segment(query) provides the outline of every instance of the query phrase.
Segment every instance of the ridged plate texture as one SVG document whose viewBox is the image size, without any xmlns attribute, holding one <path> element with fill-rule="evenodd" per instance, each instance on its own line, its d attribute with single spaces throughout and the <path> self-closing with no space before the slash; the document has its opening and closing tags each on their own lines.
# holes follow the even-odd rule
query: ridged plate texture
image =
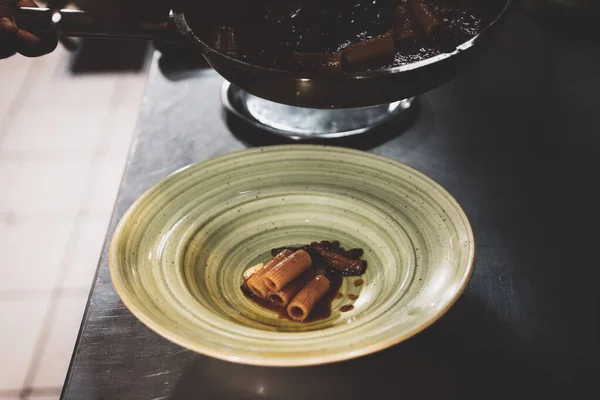
<svg viewBox="0 0 600 400">
<path fill-rule="evenodd" d="M 312 365 L 343 360 L 378 351 L 408 338 L 434 322 L 452 305 L 465 288 L 474 267 L 475 251 L 474 236 L 466 215 L 449 193 L 428 177 L 401 163 L 361 151 L 325 146 L 289 145 L 253 149 L 229 154 L 187 167 L 169 176 L 150 189 L 131 206 L 118 225 L 110 249 L 110 270 L 116 290 L 129 309 L 147 326 L 168 339 L 194 351 L 233 362 L 274 366 Z M 278 318 L 277 314 L 259 307 L 244 296 L 240 289 L 243 271 L 250 266 L 269 259 L 271 248 L 322 240 L 339 240 L 345 248 L 360 247 L 364 249 L 368 267 L 361 286 L 355 286 L 356 277 L 345 278 L 340 291 L 345 296 L 334 301 L 332 314 L 328 319 L 304 324 Z M 353 311 L 341 313 L 340 306 L 354 304 Z M 349 299 L 348 294 L 358 295 L 358 300 Z"/>
</svg>

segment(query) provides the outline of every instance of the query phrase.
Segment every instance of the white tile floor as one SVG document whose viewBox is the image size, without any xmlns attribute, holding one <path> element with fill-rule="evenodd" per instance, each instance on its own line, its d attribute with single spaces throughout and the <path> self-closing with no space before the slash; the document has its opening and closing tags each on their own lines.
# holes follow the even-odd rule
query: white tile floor
<svg viewBox="0 0 600 400">
<path fill-rule="evenodd" d="M 146 80 L 146 73 L 123 73 L 72 75 L 69 71 L 69 54 L 59 47 L 53 54 L 37 59 L 29 59 L 18 56 L 0 62 L 0 399 L 58 399 L 63 384 L 122 173 Z"/>
</svg>

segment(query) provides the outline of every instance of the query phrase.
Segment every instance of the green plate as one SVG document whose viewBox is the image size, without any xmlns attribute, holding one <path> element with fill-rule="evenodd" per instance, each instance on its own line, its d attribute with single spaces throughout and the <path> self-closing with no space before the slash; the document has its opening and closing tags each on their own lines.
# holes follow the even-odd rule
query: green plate
<svg viewBox="0 0 600 400">
<path fill-rule="evenodd" d="M 252 149 L 222 156 L 184 168 L 159 182 L 132 205 L 118 225 L 110 248 L 110 271 L 117 292 L 130 311 L 152 330 L 177 344 L 197 352 L 232 362 L 270 366 L 290 366 L 311 365 L 345 360 L 378 351 L 405 340 L 433 323 L 454 303 L 465 288 L 474 268 L 475 240 L 469 221 L 458 203 L 439 185 L 421 173 L 396 161 L 359 151 L 325 146 L 292 145 Z M 243 271 L 250 266 L 270 258 L 270 248 L 321 240 L 339 240 L 343 247 L 363 247 L 368 265 L 363 286 L 355 286 L 356 277 L 345 278 L 340 291 L 345 296 L 334 301 L 332 315 L 324 320 L 304 324 L 281 319 L 274 313 L 259 307 L 245 297 L 240 289 Z M 353 311 L 341 313 L 340 306 L 354 304 Z M 358 300 L 349 300 L 348 294 L 358 295 Z"/>
</svg>

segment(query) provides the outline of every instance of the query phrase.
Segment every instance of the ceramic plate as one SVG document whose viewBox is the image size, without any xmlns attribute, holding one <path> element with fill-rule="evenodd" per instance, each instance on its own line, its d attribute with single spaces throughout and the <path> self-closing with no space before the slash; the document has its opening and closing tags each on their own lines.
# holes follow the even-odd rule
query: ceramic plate
<svg viewBox="0 0 600 400">
<path fill-rule="evenodd" d="M 252 149 L 222 156 L 184 168 L 159 182 L 134 203 L 119 223 L 110 248 L 110 272 L 118 294 L 131 312 L 152 330 L 183 347 L 217 358 L 240 363 L 271 366 L 294 366 L 319 364 L 349 359 L 387 348 L 419 332 L 435 321 L 453 304 L 464 289 L 474 269 L 475 247 L 474 236 L 466 215 L 449 193 L 425 175 L 399 162 L 360 151 L 322 146 L 292 145 Z M 311 323 L 299 323 L 278 318 L 277 314 L 259 307 L 245 297 L 240 289 L 243 271 L 250 266 L 269 259 L 271 248 L 322 240 L 339 240 L 344 247 L 362 247 L 369 265 L 360 286 L 355 286 L 356 277 L 345 278 L 340 291 L 344 296 L 334 301 L 331 317 Z M 355 307 L 351 312 L 341 312 L 340 307 L 351 304 Z M 359 297 L 350 301 L 349 293 Z"/>
</svg>

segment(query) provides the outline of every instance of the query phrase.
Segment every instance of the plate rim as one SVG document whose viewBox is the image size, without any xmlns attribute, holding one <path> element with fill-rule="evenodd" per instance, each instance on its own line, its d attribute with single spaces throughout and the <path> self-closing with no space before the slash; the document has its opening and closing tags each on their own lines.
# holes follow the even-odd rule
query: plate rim
<svg viewBox="0 0 600 400">
<path fill-rule="evenodd" d="M 400 343 L 420 333 L 438 321 L 455 304 L 465 291 L 474 273 L 477 257 L 477 239 L 471 222 L 466 212 L 456 198 L 442 185 L 428 175 L 407 164 L 395 159 L 377 154 L 341 146 L 306 144 L 286 144 L 280 145 L 262 146 L 233 151 L 208 158 L 182 167 L 160 179 L 145 191 L 129 206 L 120 219 L 113 233 L 107 256 L 109 273 L 113 287 L 120 300 L 135 317 L 144 325 L 156 334 L 188 350 L 224 361 L 240 364 L 268 367 L 298 367 L 324 365 L 358 358 L 381 351 Z M 116 247 L 120 235 L 133 213 L 149 194 L 155 190 L 168 178 L 181 174 L 191 167 L 244 153 L 248 154 L 277 150 L 284 151 L 302 149 L 327 149 L 349 153 L 353 153 L 383 161 L 399 164 L 412 173 L 421 176 L 443 194 L 455 207 L 465 225 L 470 245 L 466 272 L 461 279 L 459 287 L 445 306 L 436 313 L 428 320 L 410 329 L 402 335 L 355 350 L 333 354 L 329 354 L 306 358 L 299 357 L 271 358 L 256 356 L 238 356 L 225 354 L 208 346 L 203 346 L 201 342 L 192 343 L 177 338 L 134 306 L 124 293 L 124 289 L 116 282 L 115 277 L 117 273 L 116 258 Z"/>
</svg>

